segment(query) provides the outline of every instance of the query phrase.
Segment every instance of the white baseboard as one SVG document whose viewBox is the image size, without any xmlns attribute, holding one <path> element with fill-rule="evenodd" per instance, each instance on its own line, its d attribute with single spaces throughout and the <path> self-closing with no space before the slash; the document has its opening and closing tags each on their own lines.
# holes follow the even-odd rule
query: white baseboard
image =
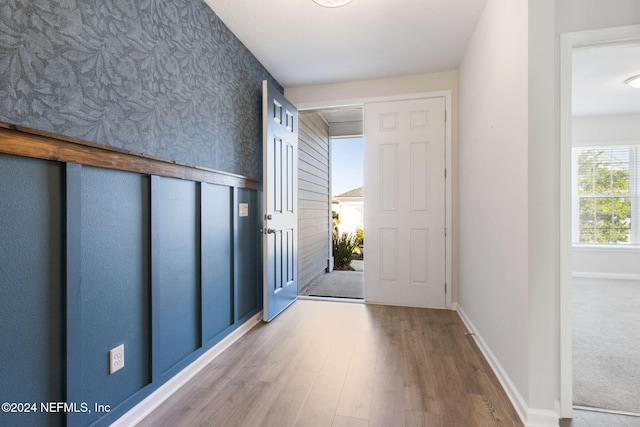
<svg viewBox="0 0 640 427">
<path fill-rule="evenodd" d="M 557 427 L 559 424 L 559 417 L 557 412 L 550 410 L 542 410 L 529 407 L 507 373 L 501 365 L 498 360 L 462 308 L 458 305 L 457 310 L 463 322 L 467 328 L 473 335 L 479 348 L 495 374 L 523 423 L 527 427 Z"/>
<path fill-rule="evenodd" d="M 130 410 L 112 424 L 111 427 L 126 427 L 138 424 L 148 415 L 159 406 L 214 359 L 230 346 L 262 321 L 262 311 L 246 321 L 218 343 L 174 376 Z"/>
<path fill-rule="evenodd" d="M 524 423 L 526 427 L 557 427 L 559 424 L 559 419 L 558 412 L 551 410 L 545 410 L 528 408 L 527 413 L 527 419 Z"/>
<path fill-rule="evenodd" d="M 573 272 L 571 277 L 578 278 L 601 279 L 628 280 L 640 281 L 640 275 L 636 274 L 626 274 L 610 273 L 588 272 Z"/>
</svg>

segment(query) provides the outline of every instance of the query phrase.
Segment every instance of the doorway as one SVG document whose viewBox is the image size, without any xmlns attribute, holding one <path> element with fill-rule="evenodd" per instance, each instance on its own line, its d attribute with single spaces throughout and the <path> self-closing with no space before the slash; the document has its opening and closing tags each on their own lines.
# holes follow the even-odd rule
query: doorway
<svg viewBox="0 0 640 427">
<path fill-rule="evenodd" d="M 328 202 L 329 227 L 328 236 L 329 257 L 325 271 L 305 283 L 300 289 L 300 295 L 312 298 L 332 298 L 363 301 L 364 297 L 364 225 L 363 216 L 364 208 L 363 185 L 363 139 L 362 128 L 363 110 L 360 106 L 343 108 L 314 110 L 305 113 L 321 119 L 325 127 L 317 126 L 316 133 L 324 133 L 324 137 L 327 141 L 328 156 L 326 165 L 315 162 L 314 168 L 324 168 L 328 176 L 328 185 L 316 189 Z"/>
<path fill-rule="evenodd" d="M 633 26 L 563 35 L 562 41 L 561 162 L 562 199 L 561 218 L 561 292 L 562 346 L 561 367 L 562 416 L 569 417 L 573 406 L 614 413 L 640 413 L 637 396 L 640 366 L 637 355 L 640 351 L 637 306 L 640 302 L 640 271 L 637 260 L 640 250 L 638 235 L 640 206 L 638 199 L 638 169 L 640 145 L 640 92 L 624 82 L 633 75 L 640 74 L 637 64 L 640 57 L 640 26 Z"/>
<path fill-rule="evenodd" d="M 451 118 L 452 104 L 452 93 L 448 90 L 429 92 L 420 92 L 408 94 L 385 96 L 376 96 L 352 99 L 332 103 L 314 102 L 297 104 L 302 117 L 305 113 L 336 109 L 357 107 L 365 109 L 374 104 L 392 103 L 397 101 L 409 103 L 414 100 L 441 99 L 444 109 L 438 116 L 442 117 L 444 125 L 444 164 L 440 169 L 440 174 L 451 177 L 456 175 L 452 168 L 453 159 L 452 152 L 452 122 Z M 453 233 L 448 232 L 447 224 L 453 228 L 453 197 L 452 179 L 446 178 L 444 184 L 444 199 L 440 207 L 444 212 L 444 223 L 433 232 L 444 234 L 444 246 L 439 250 L 444 251 L 444 283 L 439 284 L 443 294 L 442 302 L 432 305 L 444 308 L 455 308 L 453 297 L 455 290 L 452 279 L 453 275 L 452 263 L 453 255 Z M 419 250 L 426 248 L 426 242 L 430 242 L 429 231 L 417 230 L 412 237 L 415 238 L 411 242 L 412 248 L 416 248 L 415 256 L 407 257 L 415 268 L 407 270 L 397 263 L 396 265 L 402 268 L 395 270 L 404 274 L 409 271 L 413 278 L 422 279 L 425 275 L 424 270 L 417 261 L 419 257 Z M 429 128 L 430 114 L 425 114 L 424 108 L 410 115 L 411 128 Z M 397 249 L 395 257 L 388 257 L 384 259 L 385 273 L 392 271 L 389 260 L 406 258 L 407 254 L 403 250 L 407 246 L 400 246 L 410 242 L 395 239 L 398 244 L 394 247 Z M 380 128 L 371 131 L 375 134 L 382 132 L 389 132 L 393 130 L 389 118 L 394 114 L 384 115 L 384 120 L 380 124 Z M 417 179 L 423 176 L 419 172 L 423 170 L 417 163 L 413 170 L 402 167 L 397 169 L 399 173 L 410 172 L 410 175 Z M 388 254 L 391 249 L 385 244 L 390 242 L 386 237 L 391 237 L 387 231 L 389 227 L 382 227 L 381 230 L 385 231 L 385 240 L 378 245 L 374 244 L 367 247 L 374 251 L 377 246 L 384 247 Z M 387 185 L 383 188 L 375 184 L 368 190 L 383 194 L 389 194 L 390 188 L 388 180 L 382 179 Z M 411 148 L 420 153 L 424 153 L 425 144 L 421 141 L 412 141 Z M 371 266 L 379 270 L 382 268 L 381 263 L 369 261 L 368 272 L 373 271 Z M 365 293 L 371 286 L 371 279 L 365 278 Z M 368 299 L 365 295 L 365 302 L 383 302 L 375 298 Z M 412 189 L 411 185 L 403 185 L 399 189 L 403 191 Z M 414 192 L 414 201 L 421 201 L 419 192 Z M 365 178 L 364 186 L 366 191 L 368 180 L 365 167 Z M 365 249 L 365 257 L 371 260 L 368 254 L 371 250 Z M 365 225 L 365 232 L 370 236 L 372 231 L 366 232 L 369 227 Z M 370 238 L 366 238 L 367 245 L 371 245 Z M 417 156 L 416 159 L 424 159 L 426 156 Z M 393 304 L 404 304 L 401 302 L 387 302 Z M 383 164 L 390 167 L 391 163 L 387 162 Z M 368 137 L 364 147 L 368 147 Z M 408 305 L 421 305 L 414 302 Z M 364 117 L 369 114 L 365 110 Z M 369 215 L 365 212 L 365 219 Z M 414 205 L 418 208 L 423 205 Z M 391 171 L 387 167 L 385 171 Z M 386 201 L 390 200 L 387 196 Z"/>
</svg>

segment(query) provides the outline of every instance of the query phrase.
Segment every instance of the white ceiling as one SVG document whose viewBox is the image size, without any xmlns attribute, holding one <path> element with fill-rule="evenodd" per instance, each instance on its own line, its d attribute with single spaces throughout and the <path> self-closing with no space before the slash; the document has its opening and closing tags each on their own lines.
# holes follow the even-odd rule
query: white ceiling
<svg viewBox="0 0 640 427">
<path fill-rule="evenodd" d="M 445 71 L 457 69 L 468 43 L 487 0 L 355 0 L 350 4 L 337 8 L 324 8 L 309 0 L 204 0 L 266 68 L 284 87 L 290 87 Z"/>
<path fill-rule="evenodd" d="M 577 49 L 573 52 L 572 76 L 573 85 L 572 90 L 572 107 L 574 116 L 612 115 L 625 114 L 640 114 L 640 89 L 634 89 L 625 84 L 625 80 L 634 75 L 640 74 L 640 43 Z"/>
<path fill-rule="evenodd" d="M 290 87 L 426 73 L 457 69 L 487 0 L 355 0 L 347 6 L 332 9 L 318 6 L 311 0 L 204 0 L 208 5 L 284 87 Z M 573 111 L 575 116 L 622 114 L 640 114 L 640 90 L 628 87 L 623 81 L 632 75 L 640 73 L 640 43 L 583 49 L 574 51 L 573 74 Z M 335 117 L 335 121 L 350 121 L 351 119 Z"/>
</svg>

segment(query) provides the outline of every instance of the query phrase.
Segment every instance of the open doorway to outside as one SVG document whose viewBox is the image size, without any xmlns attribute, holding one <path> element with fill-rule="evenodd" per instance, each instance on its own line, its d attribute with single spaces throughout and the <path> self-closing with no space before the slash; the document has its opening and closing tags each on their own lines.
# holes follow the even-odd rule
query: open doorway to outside
<svg viewBox="0 0 640 427">
<path fill-rule="evenodd" d="M 364 194 L 363 147 L 363 107 L 349 107 L 345 108 L 320 110 L 306 113 L 317 114 L 326 125 L 329 152 L 327 169 L 329 177 L 327 192 L 329 202 L 330 226 L 329 241 L 330 255 L 325 273 L 315 277 L 299 290 L 300 296 L 357 300 L 364 300 Z"/>
</svg>

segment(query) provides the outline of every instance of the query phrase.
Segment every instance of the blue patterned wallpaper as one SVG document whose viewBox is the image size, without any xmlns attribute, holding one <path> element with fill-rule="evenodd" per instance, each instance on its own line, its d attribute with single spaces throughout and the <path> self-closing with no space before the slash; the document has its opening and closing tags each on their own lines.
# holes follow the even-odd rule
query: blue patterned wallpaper
<svg viewBox="0 0 640 427">
<path fill-rule="evenodd" d="M 201 0 L 2 0 L 0 11 L 0 121 L 33 128 L 200 166 L 261 179 L 261 80 L 269 79 L 282 89 L 257 60 Z"/>
</svg>

